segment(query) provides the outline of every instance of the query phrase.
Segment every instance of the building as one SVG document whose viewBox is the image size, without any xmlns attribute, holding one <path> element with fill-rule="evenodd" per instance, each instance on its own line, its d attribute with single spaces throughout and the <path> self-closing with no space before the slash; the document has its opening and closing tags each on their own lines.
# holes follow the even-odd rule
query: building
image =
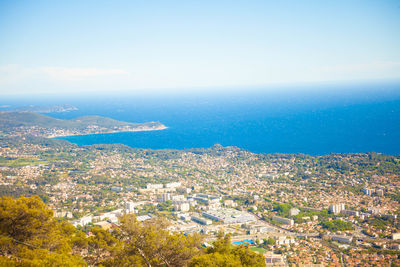
<svg viewBox="0 0 400 267">
<path fill-rule="evenodd" d="M 87 216 L 81 218 L 77 220 L 72 222 L 72 223 L 76 228 L 79 225 L 84 226 L 92 222 L 93 218 L 93 216 L 91 215 Z"/>
<path fill-rule="evenodd" d="M 284 259 L 282 254 L 274 254 L 270 252 L 271 253 L 268 253 L 264 254 L 265 258 L 265 262 L 267 267 L 278 266 L 286 266 Z"/>
<path fill-rule="evenodd" d="M 240 211 L 233 209 L 222 208 L 220 209 L 214 210 L 210 210 L 202 213 L 202 216 L 210 219 L 216 221 L 221 222 L 225 224 L 236 223 L 244 223 L 252 221 L 256 221 L 255 217 L 252 215 L 246 212 Z"/>
<path fill-rule="evenodd" d="M 181 201 L 185 200 L 185 196 L 183 195 L 172 195 L 171 198 L 172 201 Z"/>
<path fill-rule="evenodd" d="M 370 207 L 368 207 L 367 210 L 368 213 L 373 214 L 379 215 L 381 212 L 380 208 Z"/>
<path fill-rule="evenodd" d="M 174 206 L 175 210 L 180 211 L 186 212 L 190 210 L 190 206 L 189 202 L 185 201 L 174 201 Z"/>
<path fill-rule="evenodd" d="M 165 188 L 176 188 L 181 186 L 181 182 L 173 182 L 165 184 Z"/>
<path fill-rule="evenodd" d="M 193 221 L 203 225 L 211 225 L 212 223 L 212 221 L 207 219 L 202 218 L 197 216 L 192 216 L 192 219 Z"/>
<path fill-rule="evenodd" d="M 399 240 L 400 238 L 400 232 L 396 233 L 393 233 L 392 235 L 392 239 L 395 240 Z"/>
<path fill-rule="evenodd" d="M 236 207 L 237 205 L 237 203 L 230 199 L 228 199 L 224 201 L 224 206 L 231 207 Z"/>
<path fill-rule="evenodd" d="M 152 218 L 154 217 L 150 214 L 146 214 L 148 215 L 137 216 L 137 221 L 141 221 L 140 222 L 151 219 Z"/>
<path fill-rule="evenodd" d="M 400 250 L 400 244 L 392 243 L 394 244 L 390 244 L 386 247 L 389 249 L 396 250 Z"/>
<path fill-rule="evenodd" d="M 190 194 L 192 190 L 191 188 L 181 187 L 182 188 L 177 188 L 176 191 L 180 193 L 186 194 Z"/>
<path fill-rule="evenodd" d="M 331 204 L 329 208 L 330 212 L 334 214 L 338 214 L 343 210 L 345 210 L 345 204 L 341 203 L 339 204 Z"/>
<path fill-rule="evenodd" d="M 367 195 L 371 196 L 374 192 L 374 190 L 372 189 L 367 188 L 363 188 L 362 191 L 364 193 Z"/>
<path fill-rule="evenodd" d="M 359 211 L 348 210 L 346 209 L 347 210 L 342 210 L 341 213 L 344 214 L 351 216 L 356 216 L 357 218 L 360 214 L 359 213 Z"/>
<path fill-rule="evenodd" d="M 335 241 L 341 242 L 344 243 L 351 243 L 353 239 L 353 237 L 351 236 L 344 236 L 334 235 L 336 236 L 332 236 L 332 240 Z"/>
<path fill-rule="evenodd" d="M 118 222 L 118 216 L 119 218 L 122 214 L 123 210 L 122 209 L 118 209 L 113 211 L 105 213 L 104 213 L 98 216 L 96 216 L 92 219 L 98 220 L 100 221 L 105 220 L 113 222 Z"/>
<path fill-rule="evenodd" d="M 384 190 L 380 189 L 376 190 L 376 195 L 379 196 L 383 196 L 384 194 Z"/>
<path fill-rule="evenodd" d="M 280 236 L 276 238 L 276 240 L 275 244 L 278 245 L 287 245 L 294 244 L 296 243 L 295 239 L 291 238 L 287 238 L 286 236 Z"/>
<path fill-rule="evenodd" d="M 163 202 L 170 201 L 171 199 L 171 194 L 169 193 L 163 193 L 161 196 L 161 202 Z"/>
<path fill-rule="evenodd" d="M 296 208 L 291 208 L 289 211 L 289 216 L 295 216 L 299 214 L 300 212 L 300 210 Z"/>
<path fill-rule="evenodd" d="M 223 197 L 210 195 L 204 194 L 197 194 L 193 196 L 193 199 L 201 203 L 206 205 L 215 204 L 218 206 L 219 206 L 220 202 L 222 198 Z"/>
<path fill-rule="evenodd" d="M 129 214 L 137 212 L 135 210 L 135 203 L 133 202 L 126 202 L 125 205 L 125 214 Z"/>
<path fill-rule="evenodd" d="M 119 192 L 123 190 L 122 187 L 111 187 L 110 191 L 111 190 L 112 191 Z"/>
<path fill-rule="evenodd" d="M 54 213 L 54 217 L 60 217 L 63 218 L 61 217 L 71 218 L 69 219 L 73 218 L 73 216 L 72 212 L 66 211 L 59 211 L 61 212 L 56 212 Z"/>
<path fill-rule="evenodd" d="M 179 218 L 184 221 L 189 221 L 190 219 L 190 218 L 189 214 L 185 213 L 183 213 L 179 215 Z"/>
<path fill-rule="evenodd" d="M 146 188 L 149 189 L 162 189 L 163 187 L 163 185 L 161 184 L 150 184 L 150 183 L 146 185 Z"/>
<path fill-rule="evenodd" d="M 276 216 L 273 216 L 272 219 L 273 221 L 288 225 L 292 225 L 294 224 L 294 220 L 280 217 Z"/>
</svg>

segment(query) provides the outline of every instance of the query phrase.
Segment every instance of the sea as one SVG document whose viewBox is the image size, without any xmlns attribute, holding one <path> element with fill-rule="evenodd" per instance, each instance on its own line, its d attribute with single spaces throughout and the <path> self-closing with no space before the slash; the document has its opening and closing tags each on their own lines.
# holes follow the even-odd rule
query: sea
<svg viewBox="0 0 400 267">
<path fill-rule="evenodd" d="M 27 105 L 46 105 L 69 104 L 77 107 L 78 111 L 45 114 L 58 118 L 69 119 L 86 115 L 98 115 L 129 122 L 159 121 L 169 128 L 164 130 L 140 132 L 128 132 L 62 137 L 62 138 L 78 145 L 109 144 L 120 143 L 134 148 L 173 149 L 206 148 L 218 144 L 225 146 L 234 146 L 257 153 L 302 153 L 312 155 L 323 155 L 334 153 L 378 152 L 394 155 L 400 155 L 400 82 L 375 82 L 373 83 L 327 84 L 246 88 L 224 88 L 220 90 L 190 93 L 190 90 L 184 92 L 139 94 L 123 93 L 85 95 L 13 96 L 0 100 L 0 104 L 3 109 Z"/>
</svg>

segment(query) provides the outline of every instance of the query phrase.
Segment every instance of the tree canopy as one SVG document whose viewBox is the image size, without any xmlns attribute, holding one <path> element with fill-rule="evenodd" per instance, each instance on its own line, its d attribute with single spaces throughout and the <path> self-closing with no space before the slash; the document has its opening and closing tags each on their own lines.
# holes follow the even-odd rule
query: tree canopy
<svg viewBox="0 0 400 267">
<path fill-rule="evenodd" d="M 265 260 L 262 255 L 252 251 L 246 246 L 243 245 L 232 247 L 231 243 L 231 239 L 229 234 L 225 235 L 223 233 L 219 233 L 218 239 L 214 242 L 212 246 L 206 248 L 203 255 L 198 256 L 193 259 L 190 265 L 193 267 L 198 267 L 215 266 L 219 267 L 248 266 L 265 266 Z"/>
<path fill-rule="evenodd" d="M 38 196 L 26 197 L 19 198 L 5 197 L 0 197 L 0 266 L 140 266 L 266 266 L 263 256 L 252 251 L 246 246 L 231 246 L 230 236 L 221 233 L 211 247 L 205 248 L 201 247 L 202 240 L 200 234 L 186 235 L 182 233 L 168 231 L 168 222 L 161 218 L 154 218 L 140 223 L 133 214 L 120 217 L 120 223 L 114 226 L 111 231 L 105 230 L 96 226 L 91 228 L 88 235 L 65 221 L 58 221 L 53 217 L 53 213 Z"/>
<path fill-rule="evenodd" d="M 1 254 L 0 262 L 9 264 L 14 261 L 13 265 L 30 266 L 55 266 L 59 265 L 70 266 L 82 266 L 86 264 L 79 255 L 73 254 L 73 246 L 72 238 L 75 238 L 78 231 L 72 226 L 66 223 L 61 223 L 53 218 L 53 212 L 49 209 L 46 206 L 38 196 L 22 197 L 16 199 L 9 197 L 4 197 L 0 198 L 0 242 Z"/>
</svg>

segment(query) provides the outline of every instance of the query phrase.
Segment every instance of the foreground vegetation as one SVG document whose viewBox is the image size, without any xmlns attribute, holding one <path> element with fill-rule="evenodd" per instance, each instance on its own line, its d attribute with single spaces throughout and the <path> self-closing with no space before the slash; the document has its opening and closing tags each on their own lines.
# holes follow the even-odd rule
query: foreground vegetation
<svg viewBox="0 0 400 267">
<path fill-rule="evenodd" d="M 0 266 L 7 266 L 114 266 L 265 266 L 264 257 L 244 246 L 231 247 L 230 235 L 221 234 L 211 247 L 205 248 L 201 246 L 202 241 L 199 235 L 184 235 L 180 233 L 172 233 L 167 230 L 168 225 L 165 220 L 158 218 L 142 222 L 137 221 L 134 215 L 126 215 L 121 218 L 119 225 L 115 225 L 110 231 L 95 227 L 91 228 L 88 235 L 64 221 L 57 221 L 53 216 L 53 212 L 36 196 L 19 198 L 5 197 L 0 198 Z"/>
</svg>

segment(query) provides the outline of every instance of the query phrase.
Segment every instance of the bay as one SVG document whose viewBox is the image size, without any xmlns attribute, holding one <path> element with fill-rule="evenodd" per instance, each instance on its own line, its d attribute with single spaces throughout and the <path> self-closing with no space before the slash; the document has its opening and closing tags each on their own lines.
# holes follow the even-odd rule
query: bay
<svg viewBox="0 0 400 267">
<path fill-rule="evenodd" d="M 171 97 L 139 99 L 134 97 L 122 99 L 116 98 L 90 105 L 81 103 L 79 112 L 66 114 L 70 116 L 97 114 L 131 122 L 160 121 L 169 128 L 161 131 L 143 132 L 130 132 L 64 137 L 65 140 L 81 145 L 121 143 L 136 148 L 167 149 L 179 149 L 209 147 L 215 144 L 226 146 L 235 146 L 258 153 L 300 153 L 319 155 L 334 153 L 381 152 L 388 154 L 400 154 L 400 100 L 395 87 L 392 95 L 385 97 L 383 91 L 357 91 L 350 94 L 341 92 L 317 93 L 315 91 L 286 94 L 262 94 L 255 92 L 247 94 L 220 95 L 195 97 Z"/>
<path fill-rule="evenodd" d="M 3 105 L 56 104 L 70 104 L 80 108 L 77 111 L 47 114 L 58 118 L 67 119 L 85 115 L 98 115 L 129 122 L 159 121 L 169 128 L 164 130 L 147 132 L 128 132 L 64 137 L 60 138 L 81 145 L 121 143 L 136 148 L 167 149 L 179 149 L 209 147 L 218 144 L 225 146 L 234 146 L 258 153 L 301 153 L 313 155 L 336 153 L 379 152 L 395 155 L 400 154 L 400 83 L 391 83 L 324 85 L 285 87 L 268 90 L 264 88 L 243 88 L 227 89 L 221 92 L 213 93 L 151 94 L 136 95 L 117 92 L 111 95 L 81 96 L 66 96 L 32 97 L 3 100 Z"/>
</svg>

